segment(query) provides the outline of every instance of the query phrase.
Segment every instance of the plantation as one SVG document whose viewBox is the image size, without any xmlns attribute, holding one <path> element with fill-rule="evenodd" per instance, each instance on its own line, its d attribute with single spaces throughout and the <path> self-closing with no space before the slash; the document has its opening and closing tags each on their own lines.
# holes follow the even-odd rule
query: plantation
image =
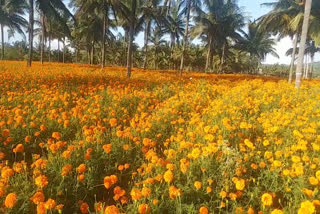
<svg viewBox="0 0 320 214">
<path fill-rule="evenodd" d="M 34 64 L 32 68 L 26 68 L 24 63 L 4 61 L 0 65 L 0 118 L 1 168 L 0 195 L 1 213 L 193 213 L 301 213 L 314 213 L 320 210 L 319 192 L 320 178 L 320 80 L 305 80 L 298 91 L 284 79 L 241 75 L 209 75 L 197 73 L 186 73 L 181 77 L 170 71 L 154 71 L 134 69 L 131 80 L 126 78 L 126 69 L 121 67 L 107 67 L 103 69 L 94 66 L 63 64 Z"/>
</svg>

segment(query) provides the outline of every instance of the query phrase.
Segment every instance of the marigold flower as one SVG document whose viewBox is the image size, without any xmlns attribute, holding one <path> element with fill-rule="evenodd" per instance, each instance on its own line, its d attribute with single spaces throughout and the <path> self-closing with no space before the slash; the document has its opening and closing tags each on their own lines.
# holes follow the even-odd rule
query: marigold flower
<svg viewBox="0 0 320 214">
<path fill-rule="evenodd" d="M 164 174 L 163 179 L 164 177 L 165 182 L 170 183 L 172 182 L 174 176 L 171 170 L 167 170 Z"/>
<path fill-rule="evenodd" d="M 54 200 L 50 198 L 45 202 L 45 207 L 48 211 L 49 210 L 53 209 L 56 205 L 56 204 L 55 200 Z"/>
<path fill-rule="evenodd" d="M 209 212 L 207 208 L 203 206 L 199 209 L 199 214 L 208 214 Z"/>
<path fill-rule="evenodd" d="M 42 190 L 38 190 L 30 199 L 34 204 L 39 204 L 40 202 L 44 202 L 45 198 L 44 194 L 43 194 Z"/>
<path fill-rule="evenodd" d="M 170 186 L 169 189 L 169 196 L 171 199 L 175 199 L 177 197 L 182 195 L 182 191 L 181 190 L 174 186 Z"/>
<path fill-rule="evenodd" d="M 245 187 L 245 180 L 243 179 L 239 179 L 241 180 L 236 181 L 236 189 L 242 191 Z"/>
<path fill-rule="evenodd" d="M 47 186 L 48 185 L 48 181 L 46 176 L 42 175 L 38 176 L 35 180 L 35 184 L 39 187 L 42 188 Z"/>
<path fill-rule="evenodd" d="M 104 214 L 119 214 L 119 209 L 114 205 L 110 206 L 107 206 L 105 210 Z"/>
<path fill-rule="evenodd" d="M 201 182 L 197 181 L 194 182 L 194 186 L 197 190 L 201 189 L 202 185 Z"/>
<path fill-rule="evenodd" d="M 86 214 L 89 213 L 89 205 L 87 203 L 83 202 L 82 204 L 81 202 L 80 209 L 80 210 L 82 214 Z"/>
<path fill-rule="evenodd" d="M 113 118 L 109 120 L 109 123 L 111 127 L 115 127 L 117 124 L 117 119 Z"/>
<path fill-rule="evenodd" d="M 263 206 L 271 206 L 273 204 L 273 200 L 272 195 L 268 193 L 264 193 L 261 198 L 261 202 L 263 203 Z"/>
<path fill-rule="evenodd" d="M 4 204 L 6 208 L 13 208 L 17 201 L 17 195 L 14 193 L 10 193 L 6 196 Z"/>
<path fill-rule="evenodd" d="M 86 170 L 86 165 L 84 164 L 80 164 L 77 168 L 77 172 L 80 174 L 84 173 Z"/>
<path fill-rule="evenodd" d="M 150 208 L 148 204 L 140 204 L 138 208 L 138 213 L 141 214 L 146 214 L 150 213 Z"/>
<path fill-rule="evenodd" d="M 46 214 L 45 202 L 44 204 L 44 202 L 40 202 L 37 206 L 37 214 Z"/>
<path fill-rule="evenodd" d="M 132 200 L 136 200 L 136 201 L 141 199 L 142 195 L 141 191 L 139 189 L 135 188 L 133 188 L 130 193 L 130 194 L 132 198 Z"/>
<path fill-rule="evenodd" d="M 283 211 L 278 209 L 274 209 L 271 213 L 272 214 L 283 214 Z"/>
<path fill-rule="evenodd" d="M 118 179 L 116 175 L 112 175 L 110 176 L 106 176 L 104 179 L 104 185 L 106 189 L 108 189 L 113 185 L 117 183 Z"/>
</svg>

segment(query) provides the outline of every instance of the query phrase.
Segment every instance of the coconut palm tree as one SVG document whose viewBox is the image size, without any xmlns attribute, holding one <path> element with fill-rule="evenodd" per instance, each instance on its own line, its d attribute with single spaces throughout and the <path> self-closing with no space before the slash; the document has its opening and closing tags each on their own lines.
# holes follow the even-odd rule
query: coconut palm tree
<svg viewBox="0 0 320 214">
<path fill-rule="evenodd" d="M 4 27 L 8 27 L 11 32 L 17 32 L 22 35 L 24 36 L 23 28 L 27 26 L 27 22 L 23 17 L 25 9 L 26 9 L 26 5 L 24 0 L 0 0 L 0 22 L 1 40 L 1 44 L 2 48 L 1 53 L 1 59 L 4 60 Z"/>
<path fill-rule="evenodd" d="M 303 64 L 304 55 L 305 51 L 305 47 L 308 33 L 309 23 L 310 14 L 311 12 L 312 0 L 306 0 L 305 4 L 305 8 L 304 17 L 301 35 L 301 39 L 299 48 L 298 61 L 296 72 L 296 80 L 295 87 L 299 89 L 301 85 L 302 68 Z"/>
<path fill-rule="evenodd" d="M 59 22 L 59 25 L 66 29 L 68 28 L 67 21 L 66 23 L 67 18 L 70 18 L 74 16 L 71 13 L 67 8 L 63 2 L 63 0 L 49 0 L 45 1 L 39 0 L 29 0 L 29 6 L 28 4 L 29 14 L 29 27 L 28 31 L 29 35 L 29 48 L 28 61 L 27 65 L 31 67 L 32 61 L 33 48 L 34 18 L 34 14 L 35 6 L 38 11 L 39 11 L 41 19 L 42 36 L 41 43 L 42 48 L 41 48 L 43 51 L 45 32 L 45 23 L 44 19 L 53 19 L 57 22 Z"/>
<path fill-rule="evenodd" d="M 257 57 L 260 61 L 265 59 L 268 53 L 269 54 L 270 54 L 278 58 L 279 58 L 278 54 L 276 53 L 276 49 L 273 47 L 277 44 L 275 40 L 271 38 L 271 34 L 263 30 L 259 29 L 259 25 L 255 22 L 249 22 L 248 27 L 248 32 L 242 31 L 243 37 L 238 42 L 236 46 L 240 50 L 249 53 L 250 57 Z"/>
<path fill-rule="evenodd" d="M 146 0 L 143 5 L 141 9 L 142 16 L 141 19 L 143 19 L 145 23 L 144 32 L 144 60 L 143 69 L 145 70 L 147 65 L 148 57 L 148 45 L 152 21 L 157 22 L 158 26 L 161 23 L 163 18 L 164 18 L 163 11 L 159 5 L 160 5 L 161 0 Z"/>
<path fill-rule="evenodd" d="M 183 44 L 181 57 L 180 70 L 180 75 L 181 77 L 184 67 L 184 60 L 186 48 L 188 43 L 189 35 L 189 28 L 190 20 L 191 10 L 199 10 L 197 9 L 201 8 L 201 0 L 182 0 L 180 4 L 180 7 L 183 8 L 182 11 L 183 15 L 184 13 L 186 17 L 185 22 L 185 28 Z"/>
</svg>

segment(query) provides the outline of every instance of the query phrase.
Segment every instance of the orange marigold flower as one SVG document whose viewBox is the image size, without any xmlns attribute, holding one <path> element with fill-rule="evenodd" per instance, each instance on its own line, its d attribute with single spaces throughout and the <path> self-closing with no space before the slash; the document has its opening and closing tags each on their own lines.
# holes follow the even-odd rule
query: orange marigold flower
<svg viewBox="0 0 320 214">
<path fill-rule="evenodd" d="M 84 173 L 86 170 L 86 165 L 84 164 L 80 164 L 77 168 L 77 172 L 80 174 Z"/>
<path fill-rule="evenodd" d="M 52 138 L 57 139 L 55 140 L 60 140 L 61 136 L 62 135 L 58 132 L 53 132 L 52 134 Z"/>
<path fill-rule="evenodd" d="M 132 200 L 140 200 L 142 196 L 142 194 L 140 190 L 136 188 L 133 188 L 130 193 L 130 194 L 132 198 Z"/>
<path fill-rule="evenodd" d="M 208 214 L 209 212 L 207 208 L 203 206 L 199 209 L 199 214 Z"/>
<path fill-rule="evenodd" d="M 117 124 L 117 119 L 113 118 L 109 120 L 109 123 L 111 127 L 115 127 Z"/>
<path fill-rule="evenodd" d="M 4 204 L 6 208 L 13 208 L 15 204 L 17 201 L 17 195 L 14 193 L 10 193 L 6 196 Z"/>
<path fill-rule="evenodd" d="M 170 186 L 169 189 L 169 196 L 171 199 L 175 199 L 176 197 L 181 196 L 182 192 L 181 190 L 174 186 Z"/>
<path fill-rule="evenodd" d="M 64 177 L 68 175 L 72 168 L 72 165 L 70 164 L 65 165 L 62 169 L 61 176 Z"/>
<path fill-rule="evenodd" d="M 112 144 L 106 144 L 102 146 L 104 147 L 103 148 L 104 150 L 107 154 L 111 152 L 111 150 Z"/>
<path fill-rule="evenodd" d="M 110 206 L 107 206 L 105 210 L 104 214 L 119 214 L 119 209 L 114 205 Z"/>
<path fill-rule="evenodd" d="M 40 202 L 37 206 L 37 214 L 46 214 L 45 202 L 44 204 L 44 202 Z"/>
<path fill-rule="evenodd" d="M 53 209 L 56 205 L 56 204 L 55 200 L 54 200 L 50 198 L 45 202 L 45 207 L 48 211 L 49 210 Z"/>
<path fill-rule="evenodd" d="M 39 187 L 42 188 L 48 185 L 48 181 L 46 176 L 42 175 L 38 176 L 35 180 L 35 184 Z"/>
<path fill-rule="evenodd" d="M 108 189 L 113 185 L 117 183 L 118 179 L 116 175 L 112 175 L 110 176 L 106 176 L 104 179 L 104 185 L 106 189 Z"/>
<path fill-rule="evenodd" d="M 40 202 L 44 202 L 45 198 L 44 194 L 43 194 L 42 190 L 38 190 L 30 199 L 34 204 L 39 204 Z"/>
<path fill-rule="evenodd" d="M 114 197 L 113 197 L 115 201 L 119 200 L 119 198 L 125 195 L 125 190 L 121 189 L 121 187 L 120 186 L 116 186 L 113 191 L 114 193 Z"/>
<path fill-rule="evenodd" d="M 138 208 L 138 213 L 141 214 L 146 214 L 150 213 L 150 208 L 148 204 L 142 203 L 144 204 L 140 204 Z"/>
<path fill-rule="evenodd" d="M 89 213 L 89 205 L 87 203 L 83 202 L 82 204 L 81 202 L 80 209 L 80 210 L 82 214 L 86 214 Z"/>
<path fill-rule="evenodd" d="M 24 146 L 22 144 L 18 144 L 13 150 L 14 153 L 23 153 L 24 151 Z"/>
</svg>

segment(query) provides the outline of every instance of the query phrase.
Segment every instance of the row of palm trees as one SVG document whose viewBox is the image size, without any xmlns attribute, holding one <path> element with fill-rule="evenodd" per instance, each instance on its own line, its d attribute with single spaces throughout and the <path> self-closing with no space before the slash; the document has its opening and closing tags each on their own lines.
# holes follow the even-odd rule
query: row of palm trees
<svg viewBox="0 0 320 214">
<path fill-rule="evenodd" d="M 256 61 L 258 65 L 269 54 L 277 55 L 273 46 L 277 43 L 271 36 L 276 34 L 279 38 L 287 36 L 293 37 L 292 59 L 289 80 L 291 82 L 298 49 L 299 53 L 296 75 L 298 88 L 300 83 L 306 40 L 315 45 L 320 41 L 319 24 L 319 18 L 320 5 L 319 1 L 305 0 L 280 0 L 264 5 L 272 7 L 272 11 L 253 22 L 247 23 L 242 11 L 235 0 L 71 0 L 70 6 L 74 11 L 73 15 L 61 0 L 0 0 L 0 23 L 2 36 L 4 27 L 8 28 L 13 32 L 23 33 L 24 27 L 29 35 L 29 44 L 28 66 L 31 66 L 33 55 L 33 39 L 35 35 L 39 35 L 40 49 L 40 60 L 43 64 L 44 58 L 45 43 L 49 42 L 48 53 L 50 62 L 51 40 L 56 39 L 64 44 L 63 51 L 67 40 L 69 40 L 77 55 L 81 52 L 85 51 L 91 64 L 95 62 L 96 48 L 100 47 L 100 64 L 104 68 L 106 59 L 106 47 L 110 47 L 117 40 L 114 31 L 121 26 L 124 32 L 124 39 L 127 51 L 127 76 L 130 77 L 133 62 L 134 40 L 138 33 L 144 31 L 143 68 L 147 68 L 149 59 L 150 39 L 155 40 L 153 47 L 155 56 L 160 46 L 166 42 L 163 37 L 169 36 L 170 53 L 169 68 L 177 68 L 172 61 L 173 56 L 176 49 L 180 51 L 180 76 L 185 68 L 185 58 L 191 46 L 191 39 L 199 38 L 206 50 L 205 70 L 223 72 L 231 55 L 236 62 L 244 55 Z M 30 17 L 28 22 L 23 18 L 26 11 Z M 2 37 L 2 58 L 4 58 L 4 46 Z M 246 23 L 249 30 L 243 30 Z M 33 18 L 36 10 L 37 19 Z M 40 27 L 35 29 L 34 25 Z"/>
</svg>

